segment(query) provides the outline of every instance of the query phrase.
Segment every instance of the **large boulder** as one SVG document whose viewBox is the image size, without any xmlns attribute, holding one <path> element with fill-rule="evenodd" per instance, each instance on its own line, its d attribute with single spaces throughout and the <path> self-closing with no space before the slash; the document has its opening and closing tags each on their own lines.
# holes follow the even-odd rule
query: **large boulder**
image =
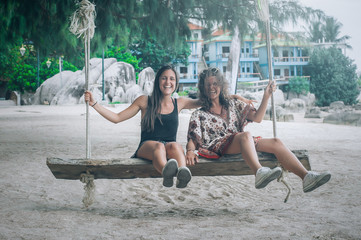
<svg viewBox="0 0 361 240">
<path fill-rule="evenodd" d="M 104 97 L 106 102 L 118 102 L 129 103 L 142 94 L 150 94 L 153 89 L 154 76 L 154 72 L 150 67 L 141 72 L 141 81 L 142 87 L 136 84 L 135 72 L 133 66 L 127 63 L 121 62 L 117 62 L 115 58 L 109 58 L 104 60 L 104 87 L 105 93 Z M 84 70 L 75 72 L 68 71 L 64 71 L 48 79 L 39 87 L 34 96 L 32 103 L 35 104 L 42 104 L 63 105 L 84 103 L 85 79 L 85 74 Z M 94 98 L 98 100 L 102 99 L 103 76 L 102 72 L 103 66 L 102 59 L 98 58 L 92 58 L 89 63 L 89 89 L 93 94 Z"/>
<path fill-rule="evenodd" d="M 33 99 L 33 104 L 48 104 L 53 101 L 54 98 L 60 91 L 65 85 L 73 85 L 73 81 L 78 78 L 78 76 L 82 75 L 81 71 L 74 72 L 70 71 L 64 71 L 60 73 L 59 73 L 48 79 L 37 89 Z M 84 82 L 83 85 L 84 87 Z"/>
<path fill-rule="evenodd" d="M 346 111 L 344 112 L 335 112 L 325 117 L 323 122 L 325 123 L 340 124 L 344 125 L 361 126 L 361 111 Z"/>
<path fill-rule="evenodd" d="M 312 107 L 307 109 L 304 117 L 307 118 L 322 118 L 322 116 L 321 109 L 318 107 Z"/>
<path fill-rule="evenodd" d="M 150 67 L 147 67 L 140 72 L 138 76 L 138 84 L 145 95 L 151 95 L 153 88 L 155 78 L 155 74 L 154 70 Z"/>
<path fill-rule="evenodd" d="M 306 104 L 304 100 L 297 98 L 293 98 L 295 99 L 287 100 L 283 105 L 283 107 L 289 111 L 294 112 L 304 112 L 306 107 Z"/>
</svg>

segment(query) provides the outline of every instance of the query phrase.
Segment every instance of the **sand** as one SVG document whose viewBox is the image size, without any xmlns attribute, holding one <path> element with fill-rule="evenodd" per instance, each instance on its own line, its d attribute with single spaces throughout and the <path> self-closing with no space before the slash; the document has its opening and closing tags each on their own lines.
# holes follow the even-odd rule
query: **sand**
<svg viewBox="0 0 361 240">
<path fill-rule="evenodd" d="M 162 188 L 161 179 L 96 180 L 96 198 L 94 204 L 87 209 L 82 206 L 83 184 L 79 181 L 63 180 L 55 179 L 46 165 L 46 157 L 85 158 L 85 108 L 82 104 L 74 106 L 20 106 L 0 107 L 0 239 L 361 239 L 361 179 L 360 175 L 361 163 L 361 127 L 322 124 L 322 120 L 307 120 L 302 118 L 302 114 L 297 114 L 295 122 L 277 123 L 278 136 L 292 149 L 308 149 L 312 170 L 332 172 L 331 182 L 310 193 L 303 193 L 301 180 L 290 172 L 287 178 L 293 190 L 287 203 L 282 203 L 287 191 L 284 185 L 275 181 L 269 184 L 265 189 L 257 190 L 254 186 L 254 176 L 244 176 L 194 177 L 186 189 Z M 131 156 L 137 147 L 140 135 L 139 115 L 132 119 L 118 124 L 109 123 L 91 109 L 91 136 L 92 158 L 112 158 Z M 272 121 L 249 124 L 246 130 L 264 137 L 272 137 Z M 177 140 L 185 146 L 190 111 L 185 111 L 180 114 L 180 126 Z M 117 112 L 128 105 L 119 105 L 110 109 Z"/>
</svg>

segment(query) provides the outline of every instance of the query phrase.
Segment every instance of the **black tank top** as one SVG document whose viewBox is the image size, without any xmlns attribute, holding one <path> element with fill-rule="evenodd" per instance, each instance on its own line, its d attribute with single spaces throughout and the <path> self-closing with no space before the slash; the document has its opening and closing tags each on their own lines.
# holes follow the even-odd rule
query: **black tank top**
<svg viewBox="0 0 361 240">
<path fill-rule="evenodd" d="M 158 118 L 155 119 L 154 126 L 154 131 L 149 132 L 142 128 L 141 135 L 141 143 L 148 140 L 158 141 L 171 142 L 175 142 L 176 140 L 177 131 L 179 123 L 178 116 L 177 99 L 172 99 L 174 107 L 173 111 L 171 113 L 167 114 L 161 114 L 161 118 L 162 124 Z"/>
</svg>

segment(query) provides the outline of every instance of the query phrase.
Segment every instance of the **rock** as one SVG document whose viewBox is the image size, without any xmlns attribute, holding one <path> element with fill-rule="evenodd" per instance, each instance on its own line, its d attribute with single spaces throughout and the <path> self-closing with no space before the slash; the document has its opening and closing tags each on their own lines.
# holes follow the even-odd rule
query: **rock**
<svg viewBox="0 0 361 240">
<path fill-rule="evenodd" d="M 58 93 L 61 90 L 65 83 L 67 83 L 77 75 L 81 73 L 81 71 L 74 72 L 70 71 L 63 71 L 61 74 L 59 73 L 48 79 L 42 84 L 40 86 L 36 91 L 33 99 L 32 104 L 42 104 L 45 102 L 49 102 L 49 104 Z"/>
<path fill-rule="evenodd" d="M 130 103 L 131 103 L 137 98 L 141 95 L 142 95 L 142 90 L 140 86 L 138 85 L 134 85 L 129 89 L 127 90 L 125 98 L 126 99 L 125 102 Z"/>
<path fill-rule="evenodd" d="M 145 94 L 149 94 L 153 91 L 154 75 L 154 71 L 150 68 L 144 69 L 140 74 L 140 80 L 141 86 L 136 84 L 135 73 L 133 66 L 127 63 L 121 62 L 117 62 L 115 58 L 110 58 L 108 59 L 104 59 L 104 85 L 105 93 L 104 97 L 106 102 L 114 102 L 129 103 L 135 100 L 140 95 Z M 52 105 L 63 105 L 84 103 L 85 79 L 85 74 L 84 69 L 81 71 L 74 72 L 68 71 L 64 71 L 46 80 L 37 90 L 31 102 L 33 104 L 40 104 L 49 103 Z M 102 70 L 102 59 L 98 58 L 90 59 L 89 76 L 89 90 L 92 92 L 95 99 L 101 101 L 103 97 L 102 92 L 103 81 Z"/>
<path fill-rule="evenodd" d="M 321 111 L 319 107 L 311 107 L 313 108 L 309 108 L 307 109 L 304 117 L 307 118 L 322 118 Z"/>
<path fill-rule="evenodd" d="M 345 112 L 336 112 L 329 115 L 325 117 L 323 122 L 326 123 L 339 124 L 357 126 L 361 126 L 361 111 L 349 111 Z"/>
<path fill-rule="evenodd" d="M 153 69 L 151 67 L 147 67 L 140 72 L 138 76 L 138 84 L 145 95 L 151 95 L 153 88 L 155 78 L 155 74 Z"/>
<path fill-rule="evenodd" d="M 285 108 L 286 109 L 292 112 L 300 112 L 305 110 L 306 106 L 306 104 L 304 100 L 297 98 L 296 98 L 289 100 L 285 101 L 285 103 L 283 105 Z"/>
<path fill-rule="evenodd" d="M 343 101 L 337 101 L 333 102 L 330 104 L 330 108 L 333 110 L 340 110 L 344 109 L 345 105 L 344 105 Z"/>
<path fill-rule="evenodd" d="M 355 110 L 361 110 L 361 102 L 358 103 L 354 106 Z"/>
</svg>

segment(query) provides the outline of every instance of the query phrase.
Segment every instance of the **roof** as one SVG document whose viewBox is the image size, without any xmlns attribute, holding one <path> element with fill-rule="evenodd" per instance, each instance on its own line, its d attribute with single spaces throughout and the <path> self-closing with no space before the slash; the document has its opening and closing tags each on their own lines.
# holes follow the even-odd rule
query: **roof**
<svg viewBox="0 0 361 240">
<path fill-rule="evenodd" d="M 190 30 L 201 30 L 204 28 L 201 26 L 197 25 L 193 23 L 188 22 L 188 26 Z"/>
</svg>

